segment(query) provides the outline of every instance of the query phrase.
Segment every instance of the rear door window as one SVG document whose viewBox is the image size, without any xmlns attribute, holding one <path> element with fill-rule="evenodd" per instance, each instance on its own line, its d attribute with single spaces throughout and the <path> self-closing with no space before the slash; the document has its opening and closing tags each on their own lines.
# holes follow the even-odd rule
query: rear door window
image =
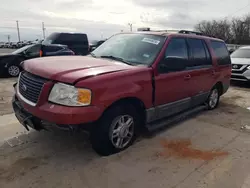
<svg viewBox="0 0 250 188">
<path fill-rule="evenodd" d="M 218 41 L 213 41 L 212 39 L 211 44 L 211 46 L 213 50 L 215 53 L 217 59 L 218 65 L 227 65 L 231 64 L 231 61 L 229 53 L 227 48 L 224 42 Z"/>
<path fill-rule="evenodd" d="M 190 55 L 191 57 L 187 67 L 189 68 L 194 67 L 203 67 L 209 65 L 213 64 L 212 63 L 210 55 L 206 45 L 204 41 L 200 39 L 192 39 L 190 38 L 186 41 L 188 41 L 189 51 L 190 49 Z"/>
<path fill-rule="evenodd" d="M 188 52 L 185 39 L 181 38 L 173 38 L 169 43 L 165 53 L 165 58 L 170 57 L 179 57 L 184 59 L 188 59 Z"/>
</svg>

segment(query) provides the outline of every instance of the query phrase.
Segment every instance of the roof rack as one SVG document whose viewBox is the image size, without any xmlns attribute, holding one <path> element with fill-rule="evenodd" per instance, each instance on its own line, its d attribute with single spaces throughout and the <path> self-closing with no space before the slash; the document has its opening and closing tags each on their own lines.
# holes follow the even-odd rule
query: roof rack
<svg viewBox="0 0 250 188">
<path fill-rule="evenodd" d="M 179 30 L 178 34 L 179 33 L 184 34 L 190 34 L 201 35 L 205 35 L 202 33 L 193 31 L 185 30 Z"/>
<path fill-rule="evenodd" d="M 209 35 L 199 32 L 186 30 L 181 30 L 177 33 L 186 34 L 192 34 L 196 35 L 205 36 L 216 38 L 215 36 Z"/>
<path fill-rule="evenodd" d="M 161 32 L 175 33 L 186 34 L 191 34 L 195 35 L 206 36 L 216 38 L 215 36 L 205 34 L 200 32 L 185 30 L 152 30 L 149 28 L 138 28 L 137 31 L 146 31 Z"/>
</svg>

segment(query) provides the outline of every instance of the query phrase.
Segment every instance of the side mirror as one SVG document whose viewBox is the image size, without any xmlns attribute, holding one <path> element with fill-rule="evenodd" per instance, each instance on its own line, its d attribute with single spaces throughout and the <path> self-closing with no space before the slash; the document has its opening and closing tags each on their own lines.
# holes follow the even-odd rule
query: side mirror
<svg viewBox="0 0 250 188">
<path fill-rule="evenodd" d="M 180 57 L 173 56 L 169 56 L 167 57 L 160 62 L 158 70 L 160 71 L 158 72 L 172 72 L 181 71 L 186 69 L 187 61 L 188 60 Z"/>
</svg>

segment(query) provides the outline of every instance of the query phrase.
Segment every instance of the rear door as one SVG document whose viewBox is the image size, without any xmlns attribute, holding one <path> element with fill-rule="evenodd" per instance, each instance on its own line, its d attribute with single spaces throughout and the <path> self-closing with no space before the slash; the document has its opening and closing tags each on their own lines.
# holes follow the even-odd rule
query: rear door
<svg viewBox="0 0 250 188">
<path fill-rule="evenodd" d="M 155 104 L 157 111 L 157 119 L 163 118 L 177 113 L 182 111 L 190 107 L 190 75 L 190 71 L 185 69 L 180 71 L 174 72 L 169 71 L 161 68 L 164 63 L 164 58 L 158 65 L 158 73 L 155 77 Z M 172 38 L 169 42 L 165 52 L 165 58 L 169 56 L 170 57 L 178 57 L 188 61 L 189 56 L 187 47 L 186 38 Z"/>
<path fill-rule="evenodd" d="M 192 101 L 192 106 L 198 105 L 204 102 L 207 98 L 209 94 L 210 89 L 212 88 L 213 84 L 216 79 L 215 75 L 215 71 L 212 64 L 212 59 L 210 54 L 206 43 L 203 39 L 190 38 L 188 39 L 187 40 L 188 44 L 190 53 L 190 60 L 188 66 L 187 64 L 187 69 L 191 71 L 190 73 L 191 77 L 190 85 Z"/>
</svg>

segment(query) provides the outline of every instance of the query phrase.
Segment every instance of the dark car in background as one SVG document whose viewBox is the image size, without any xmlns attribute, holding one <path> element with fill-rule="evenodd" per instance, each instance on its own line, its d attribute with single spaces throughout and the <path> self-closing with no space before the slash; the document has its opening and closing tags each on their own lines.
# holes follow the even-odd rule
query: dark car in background
<svg viewBox="0 0 250 188">
<path fill-rule="evenodd" d="M 99 40 L 93 40 L 95 41 L 91 41 L 90 44 L 90 51 L 92 51 L 96 49 L 98 47 L 107 40 L 101 40 L 97 41 Z"/>
<path fill-rule="evenodd" d="M 83 33 L 53 33 L 47 37 L 43 42 L 43 44 L 47 45 L 48 44 L 59 44 L 66 45 L 77 55 L 87 55 L 89 52 L 89 44 L 87 35 Z"/>
<path fill-rule="evenodd" d="M 42 56 L 57 56 L 70 55 L 74 55 L 74 52 L 71 50 L 65 45 L 52 44 L 52 45 L 32 44 L 33 45 L 28 45 L 19 49 L 15 51 L 10 54 L 8 54 L 0 56 L 0 74 L 2 75 L 6 75 L 14 77 L 18 76 L 21 70 L 22 69 L 20 65 L 22 61 L 29 59 L 36 58 Z"/>
</svg>

